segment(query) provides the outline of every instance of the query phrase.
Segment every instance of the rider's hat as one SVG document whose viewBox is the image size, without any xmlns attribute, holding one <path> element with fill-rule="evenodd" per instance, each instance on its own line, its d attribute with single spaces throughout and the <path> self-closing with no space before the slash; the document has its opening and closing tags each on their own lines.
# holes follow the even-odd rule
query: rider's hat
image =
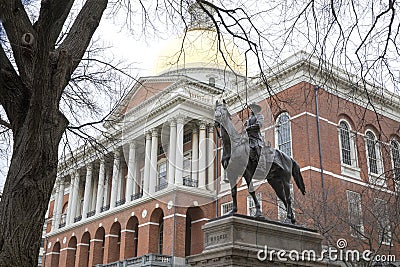
<svg viewBox="0 0 400 267">
<path fill-rule="evenodd" d="M 255 113 L 259 113 L 261 110 L 262 109 L 261 106 L 254 102 L 250 104 L 249 105 L 248 107 Z"/>
</svg>

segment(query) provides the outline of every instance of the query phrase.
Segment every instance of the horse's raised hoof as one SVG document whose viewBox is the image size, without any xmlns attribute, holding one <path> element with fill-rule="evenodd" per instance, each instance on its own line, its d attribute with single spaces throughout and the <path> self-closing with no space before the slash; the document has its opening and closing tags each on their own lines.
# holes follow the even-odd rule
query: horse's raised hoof
<svg viewBox="0 0 400 267">
<path fill-rule="evenodd" d="M 282 222 L 285 224 L 295 224 L 291 222 L 293 221 L 289 218 L 287 218 Z"/>
<path fill-rule="evenodd" d="M 260 210 L 256 210 L 255 214 L 254 215 L 255 218 L 260 219 L 264 219 L 264 218 Z"/>
<path fill-rule="evenodd" d="M 231 216 L 237 213 L 237 208 L 235 211 L 234 209 L 232 210 L 228 213 L 227 214 L 227 215 Z"/>
</svg>

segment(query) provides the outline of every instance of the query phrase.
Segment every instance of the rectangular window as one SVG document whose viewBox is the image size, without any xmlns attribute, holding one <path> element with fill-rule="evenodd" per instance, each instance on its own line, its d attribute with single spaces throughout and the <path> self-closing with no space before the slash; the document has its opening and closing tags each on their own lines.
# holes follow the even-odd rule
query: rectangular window
<svg viewBox="0 0 400 267">
<path fill-rule="evenodd" d="M 158 174 L 157 181 L 158 185 L 157 186 L 157 191 L 163 189 L 167 186 L 166 173 L 167 175 L 167 161 L 165 161 L 160 163 L 159 163 L 157 167 Z"/>
<path fill-rule="evenodd" d="M 183 140 L 183 142 L 184 144 L 190 142 L 192 139 L 192 131 L 191 131 L 184 133 Z"/>
<path fill-rule="evenodd" d="M 387 203 L 385 200 L 379 199 L 375 199 L 374 202 L 374 212 L 377 219 L 378 233 L 378 238 L 379 238 L 378 242 L 381 244 L 387 245 L 391 245 L 392 239 L 392 235 L 391 231 L 389 215 Z"/>
<path fill-rule="evenodd" d="M 364 229 L 362 217 L 361 196 L 359 193 L 348 190 L 347 191 L 348 210 L 349 214 L 350 232 L 353 237 L 362 237 L 364 233 Z"/>
<path fill-rule="evenodd" d="M 287 215 L 286 209 L 283 202 L 277 197 L 278 209 L 278 220 L 280 221 L 284 221 L 286 219 Z M 292 202 L 292 206 L 294 202 L 294 195 L 293 184 L 290 184 L 290 195 Z"/>
<path fill-rule="evenodd" d="M 221 204 L 221 216 L 222 216 L 232 211 L 233 207 L 233 203 L 232 201 L 230 202 L 226 202 L 228 203 Z"/>
<path fill-rule="evenodd" d="M 256 211 L 255 203 L 252 197 L 253 196 L 248 196 L 247 199 L 247 215 L 250 216 L 254 216 Z M 262 212 L 262 202 L 261 193 L 257 193 L 256 196 L 257 199 L 260 205 L 260 208 Z"/>
<path fill-rule="evenodd" d="M 183 179 L 191 179 L 191 153 L 187 153 L 184 155 L 183 164 Z"/>
</svg>

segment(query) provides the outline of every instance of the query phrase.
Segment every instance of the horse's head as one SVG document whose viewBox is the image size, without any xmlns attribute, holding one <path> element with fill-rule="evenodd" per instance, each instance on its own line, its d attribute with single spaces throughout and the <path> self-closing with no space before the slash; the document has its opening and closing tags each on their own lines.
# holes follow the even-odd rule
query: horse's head
<svg viewBox="0 0 400 267">
<path fill-rule="evenodd" d="M 216 101 L 214 117 L 216 125 L 218 126 L 220 124 L 224 124 L 224 122 L 228 119 L 230 119 L 231 115 L 227 109 L 225 100 L 224 99 L 222 103 L 220 103 L 217 101 Z"/>
</svg>

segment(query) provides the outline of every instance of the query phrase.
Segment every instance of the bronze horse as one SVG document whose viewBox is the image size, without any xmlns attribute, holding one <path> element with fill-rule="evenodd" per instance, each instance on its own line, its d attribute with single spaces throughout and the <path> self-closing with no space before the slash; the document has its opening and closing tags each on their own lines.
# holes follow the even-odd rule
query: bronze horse
<svg viewBox="0 0 400 267">
<path fill-rule="evenodd" d="M 231 120 L 231 116 L 226 106 L 225 100 L 221 103 L 216 102 L 214 117 L 218 134 L 222 141 L 223 151 L 221 159 L 221 163 L 226 171 L 228 179 L 230 183 L 233 202 L 233 208 L 231 213 L 237 213 L 237 181 L 238 177 L 244 177 L 248 186 L 248 190 L 254 201 L 256 209 L 255 217 L 261 217 L 260 203 L 257 200 L 252 182 L 253 175 L 255 172 L 253 164 L 248 164 L 249 154 L 249 147 L 247 133 L 238 133 L 235 128 Z M 279 150 L 268 147 L 264 147 L 263 151 L 267 151 L 272 154 L 270 162 L 265 162 L 266 167 L 262 176 L 267 180 L 274 190 L 279 198 L 285 205 L 287 212 L 287 217 L 284 222 L 287 223 L 295 223 L 295 219 L 292 207 L 292 201 L 290 195 L 290 181 L 292 174 L 298 187 L 304 196 L 305 192 L 305 187 L 302 175 L 301 176 L 300 168 L 296 161 Z M 220 134 L 218 128 L 222 129 Z"/>
</svg>

